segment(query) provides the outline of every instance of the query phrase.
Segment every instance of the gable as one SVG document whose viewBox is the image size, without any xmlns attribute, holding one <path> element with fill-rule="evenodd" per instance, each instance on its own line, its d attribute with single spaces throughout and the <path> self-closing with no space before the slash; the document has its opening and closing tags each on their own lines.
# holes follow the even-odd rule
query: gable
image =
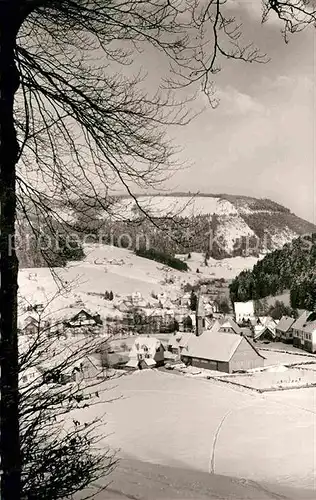
<svg viewBox="0 0 316 500">
<path fill-rule="evenodd" d="M 84 310 L 82 310 L 74 316 L 71 320 L 71 321 L 75 321 L 80 320 L 78 321 L 89 319 L 94 319 L 91 314 Z"/>
<path fill-rule="evenodd" d="M 242 341 L 240 342 L 232 356 L 232 360 L 236 361 L 237 360 L 241 360 L 245 358 L 250 359 L 257 359 L 258 357 L 262 359 L 265 359 L 257 350 L 247 338 L 243 337 L 242 336 Z"/>
</svg>

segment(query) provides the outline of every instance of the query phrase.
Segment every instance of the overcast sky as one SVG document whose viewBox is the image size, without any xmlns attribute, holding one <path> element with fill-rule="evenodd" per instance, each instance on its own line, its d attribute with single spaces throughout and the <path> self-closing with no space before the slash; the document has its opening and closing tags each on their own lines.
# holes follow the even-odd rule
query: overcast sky
<svg viewBox="0 0 316 500">
<path fill-rule="evenodd" d="M 242 15 L 247 40 L 252 39 L 272 60 L 266 65 L 230 62 L 225 64 L 220 74 L 214 78 L 221 101 L 217 110 L 209 109 L 187 126 L 173 131 L 173 135 L 183 150 L 183 157 L 194 163 L 194 167 L 176 174 L 171 184 L 175 190 L 244 194 L 259 197 L 268 197 L 285 205 L 298 215 L 315 222 L 315 157 L 314 153 L 315 119 L 314 58 L 315 44 L 314 29 L 291 37 L 290 42 L 286 45 L 280 33 L 280 26 L 273 20 L 264 25 L 260 24 L 258 6 L 259 0 L 253 0 L 238 8 Z"/>
</svg>

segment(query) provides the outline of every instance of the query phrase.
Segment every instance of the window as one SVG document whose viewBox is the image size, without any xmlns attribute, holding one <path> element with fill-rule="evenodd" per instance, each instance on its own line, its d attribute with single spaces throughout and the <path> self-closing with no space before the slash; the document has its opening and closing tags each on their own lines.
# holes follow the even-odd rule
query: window
<svg viewBox="0 0 316 500">
<path fill-rule="evenodd" d="M 145 355 L 146 360 L 147 359 L 151 357 L 150 356 L 147 352 Z"/>
</svg>

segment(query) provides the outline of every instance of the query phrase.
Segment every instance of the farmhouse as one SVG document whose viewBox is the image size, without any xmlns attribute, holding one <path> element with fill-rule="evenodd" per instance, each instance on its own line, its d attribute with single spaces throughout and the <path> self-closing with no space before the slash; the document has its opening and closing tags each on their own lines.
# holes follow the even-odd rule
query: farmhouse
<svg viewBox="0 0 316 500">
<path fill-rule="evenodd" d="M 148 337 L 140 336 L 136 338 L 134 343 L 129 354 L 129 360 L 125 367 L 134 369 L 141 368 L 139 369 L 150 368 L 164 365 L 164 353 L 165 349 L 161 341 L 154 337 Z"/>
<path fill-rule="evenodd" d="M 230 373 L 241 370 L 246 370 L 254 368 L 262 367 L 264 362 L 264 357 L 260 354 L 246 337 L 230 333 L 223 333 L 219 336 L 216 332 L 207 331 L 198 337 L 193 335 L 189 340 L 187 346 L 182 350 L 181 359 L 186 365 L 212 370 Z"/>
<path fill-rule="evenodd" d="M 66 326 L 73 328 L 76 328 L 84 326 L 97 326 L 101 324 L 102 323 L 99 315 L 91 315 L 90 313 L 83 309 L 80 310 L 80 311 L 71 318 L 65 322 Z"/>
<path fill-rule="evenodd" d="M 276 327 L 276 338 L 281 341 L 287 343 L 292 343 L 293 341 L 293 324 L 295 323 L 295 319 L 292 317 L 287 316 L 283 316 Z"/>
<path fill-rule="evenodd" d="M 27 316 L 24 321 L 24 325 L 22 328 L 22 330 L 23 334 L 28 335 L 34 335 L 38 334 L 39 330 L 40 324 L 39 320 L 31 316 Z"/>
</svg>

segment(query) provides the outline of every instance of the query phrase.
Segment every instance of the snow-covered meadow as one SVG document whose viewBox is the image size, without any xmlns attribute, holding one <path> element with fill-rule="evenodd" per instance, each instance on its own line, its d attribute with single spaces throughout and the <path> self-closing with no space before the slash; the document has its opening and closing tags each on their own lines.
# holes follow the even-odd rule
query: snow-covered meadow
<svg viewBox="0 0 316 500">
<path fill-rule="evenodd" d="M 227 376 L 225 377 L 225 381 L 229 381 L 233 383 L 261 390 L 271 390 L 287 389 L 311 386 L 316 386 L 316 374 L 315 370 L 301 368 L 287 368 L 281 365 L 277 365 L 256 373 L 248 374 L 242 374 Z"/>
<path fill-rule="evenodd" d="M 77 419 L 87 419 L 104 414 L 104 442 L 119 450 L 120 454 L 149 462 L 193 469 L 261 481 L 276 482 L 283 485 L 311 488 L 315 488 L 315 467 L 316 459 L 315 440 L 316 388 L 260 394 L 246 391 L 211 380 L 196 379 L 152 370 L 127 375 L 111 383 L 113 389 L 101 397 L 123 396 L 112 402 L 82 411 Z"/>
</svg>

